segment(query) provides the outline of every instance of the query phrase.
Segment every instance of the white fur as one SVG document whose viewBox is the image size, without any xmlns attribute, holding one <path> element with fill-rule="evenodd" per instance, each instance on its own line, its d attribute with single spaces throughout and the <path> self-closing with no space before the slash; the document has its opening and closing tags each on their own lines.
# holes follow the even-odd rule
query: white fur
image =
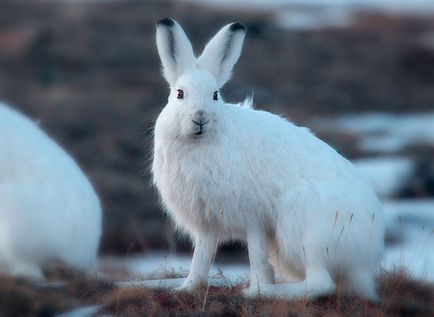
<svg viewBox="0 0 434 317">
<path fill-rule="evenodd" d="M 0 103 L 0 269 L 6 273 L 33 278 L 43 278 L 41 267 L 51 260 L 60 260 L 78 269 L 87 270 L 91 269 L 95 263 L 101 232 L 101 210 L 99 200 L 89 181 L 71 157 L 30 120 L 14 110 Z"/>
<path fill-rule="evenodd" d="M 176 46 L 175 57 L 182 56 L 190 65 L 178 73 L 172 72 L 165 47 L 158 45 L 165 75 L 171 87 L 171 94 L 155 125 L 155 143 L 152 170 L 155 184 L 159 191 L 165 207 L 179 229 L 189 234 L 195 246 L 190 274 L 181 289 L 192 289 L 205 282 L 218 243 L 233 240 L 245 241 L 248 247 L 251 270 L 250 288 L 245 291 L 246 295 L 258 295 L 295 298 L 325 294 L 335 291 L 336 280 L 342 280 L 346 290 L 373 300 L 377 299 L 374 280 L 383 253 L 383 217 L 380 203 L 372 188 L 347 160 L 305 128 L 298 127 L 283 118 L 265 111 L 255 110 L 250 106 L 236 106 L 213 100 L 213 92 L 226 82 L 241 50 L 246 30 L 237 28 L 234 41 L 226 41 L 232 35 L 228 24 L 207 45 L 203 55 L 196 60 L 187 43 Z M 171 39 L 165 39 L 170 25 L 157 23 L 157 44 Z M 204 134 L 196 135 L 198 127 L 193 121 L 198 111 L 203 111 L 206 123 L 203 128 Z M 176 22 L 172 36 L 181 42 L 188 38 Z M 176 99 L 176 89 L 184 89 L 184 100 Z M 287 283 L 274 284 L 276 276 L 282 276 Z M 222 53 L 228 45 L 229 52 Z M 296 278 L 298 282 L 288 283 Z"/>
</svg>

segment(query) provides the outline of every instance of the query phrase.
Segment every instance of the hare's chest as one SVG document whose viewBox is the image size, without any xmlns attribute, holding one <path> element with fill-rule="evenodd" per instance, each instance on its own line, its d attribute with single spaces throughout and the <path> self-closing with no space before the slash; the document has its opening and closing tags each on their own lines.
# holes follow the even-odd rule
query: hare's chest
<svg viewBox="0 0 434 317">
<path fill-rule="evenodd" d="M 169 211 L 172 215 L 177 223 L 190 224 L 186 226 L 199 226 L 204 228 L 211 224 L 215 224 L 216 221 L 221 222 L 221 213 L 236 210 L 236 202 L 238 193 L 234 178 L 236 175 L 230 171 L 227 164 L 216 159 L 218 154 L 211 151 L 179 151 L 175 154 L 162 148 L 160 151 L 155 151 L 153 167 L 154 181 L 158 188 L 164 203 Z"/>
</svg>

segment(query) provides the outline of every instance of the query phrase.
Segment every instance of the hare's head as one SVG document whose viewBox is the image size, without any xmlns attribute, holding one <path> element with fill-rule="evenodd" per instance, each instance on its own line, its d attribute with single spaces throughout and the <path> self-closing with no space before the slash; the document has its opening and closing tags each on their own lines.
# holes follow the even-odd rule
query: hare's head
<svg viewBox="0 0 434 317">
<path fill-rule="evenodd" d="M 168 133 L 174 137 L 201 137 L 210 134 L 218 121 L 218 109 L 224 105 L 218 90 L 223 86 L 230 77 L 232 69 L 240 55 L 247 27 L 239 23 L 231 23 L 222 28 L 210 41 L 206 46 L 202 54 L 198 58 L 194 55 L 191 43 L 178 23 L 171 18 L 164 18 L 157 22 L 156 43 L 162 63 L 164 76 L 168 82 L 171 90 L 168 103 L 161 115 Z"/>
</svg>

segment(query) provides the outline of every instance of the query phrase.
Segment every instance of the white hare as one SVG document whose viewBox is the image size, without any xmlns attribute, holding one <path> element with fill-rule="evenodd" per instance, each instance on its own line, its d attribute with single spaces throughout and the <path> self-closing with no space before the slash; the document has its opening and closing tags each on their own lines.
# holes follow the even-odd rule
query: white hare
<svg viewBox="0 0 434 317">
<path fill-rule="evenodd" d="M 99 200 L 91 184 L 72 158 L 30 120 L 14 110 L 0 103 L 0 270 L 9 274 L 36 279 L 43 278 L 42 267 L 51 260 L 59 260 L 78 269 L 85 270 L 92 269 L 95 262 L 101 231 L 101 210 Z"/>
<path fill-rule="evenodd" d="M 160 193 L 165 208 L 180 230 L 189 234 L 195 246 L 190 273 L 180 289 L 190 290 L 206 282 L 215 250 L 220 243 L 230 240 L 246 241 L 248 247 L 251 275 L 250 286 L 244 294 L 253 296 L 260 294 L 274 297 L 299 298 L 327 294 L 334 291 L 338 280 L 343 282 L 346 291 L 373 300 L 377 299 L 374 280 L 383 253 L 383 217 L 380 203 L 371 186 L 356 171 L 352 164 L 305 128 L 298 127 L 279 116 L 247 106 L 225 104 L 218 90 L 230 77 L 231 71 L 241 52 L 246 30 L 241 23 L 231 23 L 222 28 L 206 46 L 202 54 L 196 59 L 189 41 L 179 24 L 172 19 L 164 18 L 157 23 L 156 40 L 164 74 L 171 87 L 169 100 L 156 121 L 154 138 L 153 180 Z M 275 275 L 282 277 L 286 283 L 275 283 Z"/>
</svg>

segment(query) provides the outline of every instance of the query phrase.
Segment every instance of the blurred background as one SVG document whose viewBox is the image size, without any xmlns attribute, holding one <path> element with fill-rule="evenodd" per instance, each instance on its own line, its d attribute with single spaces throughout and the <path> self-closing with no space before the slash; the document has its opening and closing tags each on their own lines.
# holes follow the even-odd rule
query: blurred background
<svg viewBox="0 0 434 317">
<path fill-rule="evenodd" d="M 355 163 L 372 181 L 385 206 L 388 245 L 384 266 L 389 267 L 399 264 L 407 265 L 416 275 L 434 279 L 434 1 L 378 0 L 276 0 L 272 1 L 246 0 L 189 1 L 81 0 L 36 1 L 2 0 L 0 4 L 0 99 L 38 121 L 43 129 L 73 155 L 92 181 L 101 198 L 104 209 L 104 227 L 100 251 L 103 258 L 142 256 L 155 253 L 167 255 L 191 252 L 190 244 L 175 234 L 169 221 L 162 214 L 157 195 L 151 185 L 149 171 L 151 156 L 153 123 L 167 100 L 168 87 L 160 73 L 160 64 L 154 41 L 155 21 L 165 16 L 172 16 L 181 23 L 197 51 L 201 51 L 207 40 L 225 24 L 237 20 L 247 25 L 248 33 L 243 53 L 235 69 L 233 79 L 224 87 L 222 94 L 227 102 L 239 102 L 253 93 L 255 106 L 287 117 L 299 125 L 307 126 Z M 245 259 L 245 252 L 237 245 L 224 248 L 221 258 Z"/>
</svg>

